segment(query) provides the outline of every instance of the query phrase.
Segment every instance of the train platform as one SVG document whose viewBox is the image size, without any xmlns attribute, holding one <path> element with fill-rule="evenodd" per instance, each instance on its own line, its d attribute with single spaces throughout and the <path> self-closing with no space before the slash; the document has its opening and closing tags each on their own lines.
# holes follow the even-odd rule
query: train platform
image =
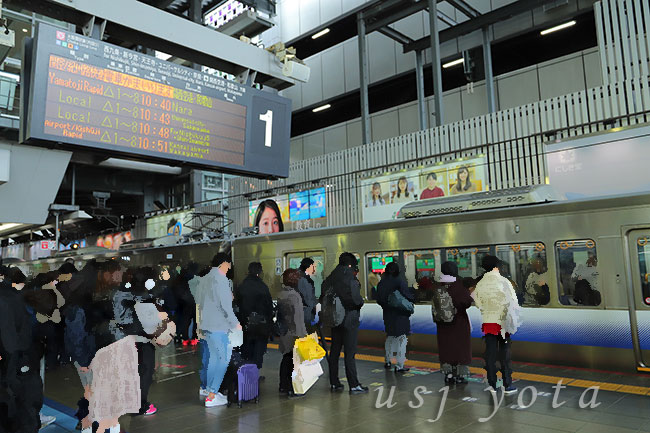
<svg viewBox="0 0 650 433">
<path fill-rule="evenodd" d="M 482 360 L 474 359 L 468 384 L 445 387 L 434 354 L 410 353 L 407 365 L 412 368 L 408 374 L 397 374 L 384 368 L 382 350 L 361 347 L 357 359 L 359 380 L 371 389 L 367 395 L 351 395 L 347 392 L 330 393 L 325 361 L 321 362 L 325 373 L 305 396 L 291 399 L 278 393 L 278 369 L 281 358 L 276 345 L 270 344 L 262 372 L 266 379 L 260 383 L 260 403 L 245 403 L 242 408 L 225 406 L 206 409 L 198 394 L 200 361 L 197 347 L 168 347 L 157 352 L 157 368 L 149 398 L 158 408 L 158 414 L 146 417 L 124 416 L 121 420 L 122 431 L 130 433 L 214 432 L 269 433 L 292 432 L 352 432 L 356 433 L 413 432 L 559 432 L 620 433 L 650 431 L 650 376 L 521 363 L 513 362 L 515 386 L 520 390 L 517 394 L 504 396 L 499 392 L 496 398 L 484 388 Z M 57 422 L 40 431 L 46 433 L 74 432 L 72 415 L 81 391 L 79 380 L 71 365 L 46 373 L 44 413 L 57 416 Z M 340 375 L 345 374 L 341 357 Z"/>
</svg>

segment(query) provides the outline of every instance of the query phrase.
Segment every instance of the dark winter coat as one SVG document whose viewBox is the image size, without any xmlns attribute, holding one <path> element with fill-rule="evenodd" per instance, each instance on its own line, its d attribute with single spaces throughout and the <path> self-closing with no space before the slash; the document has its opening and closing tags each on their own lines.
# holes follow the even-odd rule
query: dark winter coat
<svg viewBox="0 0 650 433">
<path fill-rule="evenodd" d="M 306 325 L 310 325 L 315 317 L 315 309 L 317 301 L 315 295 L 315 285 L 313 281 L 307 274 L 303 274 L 303 277 L 299 281 L 297 289 L 300 294 L 302 299 L 304 316 Z"/>
<path fill-rule="evenodd" d="M 238 318 L 241 325 L 245 328 L 252 313 L 260 315 L 266 319 L 267 324 L 272 324 L 273 312 L 272 298 L 268 287 L 259 276 L 252 275 L 248 275 L 239 286 L 235 292 L 235 303 L 238 308 Z"/>
<path fill-rule="evenodd" d="M 450 283 L 446 286 L 456 310 L 456 314 L 452 323 L 437 323 L 437 334 L 440 362 L 455 365 L 470 365 L 472 356 L 471 347 L 471 332 L 469 320 L 466 310 L 471 306 L 473 300 L 468 289 L 467 289 L 458 278 L 456 282 Z M 434 290 L 440 288 L 438 284 Z"/>
<path fill-rule="evenodd" d="M 398 291 L 407 299 L 413 303 L 415 300 L 415 292 L 408 287 L 406 282 L 403 278 L 386 276 L 379 283 L 377 287 L 377 302 L 382 307 L 385 330 L 388 336 L 394 336 L 409 335 L 411 330 L 410 327 L 410 314 L 393 308 L 388 305 L 388 298 L 393 291 Z"/>
<path fill-rule="evenodd" d="M 355 276 L 352 268 L 348 266 L 338 265 L 322 284 L 321 297 L 321 302 L 325 293 L 332 287 L 339 298 L 345 310 L 345 318 L 340 326 L 350 329 L 358 328 L 360 323 L 360 310 L 364 303 L 363 299 L 360 292 L 360 284 Z"/>
<path fill-rule="evenodd" d="M 296 338 L 300 338 L 306 336 L 307 332 L 304 321 L 304 316 L 301 297 L 299 293 L 294 289 L 289 287 L 284 286 L 278 297 L 277 301 L 279 313 L 278 314 L 278 319 L 288 331 L 285 335 L 279 337 L 279 348 L 282 354 L 286 354 L 292 351 Z"/>
</svg>

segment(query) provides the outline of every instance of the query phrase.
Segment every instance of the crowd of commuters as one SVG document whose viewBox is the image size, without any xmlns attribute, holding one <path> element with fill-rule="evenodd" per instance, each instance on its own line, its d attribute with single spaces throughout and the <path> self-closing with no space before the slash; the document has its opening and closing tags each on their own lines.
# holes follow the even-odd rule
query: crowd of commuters
<svg viewBox="0 0 650 433">
<path fill-rule="evenodd" d="M 332 393 L 345 389 L 339 377 L 339 355 L 343 348 L 345 371 L 350 394 L 368 393 L 357 377 L 355 358 L 362 300 L 356 257 L 350 253 L 341 254 L 336 267 L 323 282 L 320 300 L 316 296 L 314 280 L 317 265 L 312 258 L 303 259 L 298 269 L 285 269 L 276 307 L 263 277 L 262 264 L 255 262 L 248 264 L 248 274 L 234 290 L 230 277 L 232 261 L 227 253 L 217 253 L 208 267 L 202 269 L 195 263 L 173 267 L 166 266 L 131 268 L 118 261 L 98 262 L 91 260 L 80 271 L 69 261 L 56 270 L 27 278 L 19 268 L 0 267 L 0 429 L 9 432 L 33 432 L 51 420 L 39 414 L 43 404 L 42 360 L 48 370 L 70 362 L 76 370 L 81 384 L 77 415 L 81 432 L 101 431 L 120 432 L 119 418 L 126 414 L 152 415 L 159 409 L 148 398 L 154 374 L 156 348 L 170 344 L 199 345 L 202 362 L 199 393 L 206 407 L 225 405 L 224 382 L 233 351 L 261 369 L 269 338 L 277 337 L 282 358 L 279 368 L 279 391 L 296 398 L 292 385 L 295 341 L 315 331 L 322 337 L 319 312 L 340 318 L 331 326 L 331 342 L 328 359 L 329 381 Z M 456 263 L 445 262 L 433 287 L 431 305 L 445 383 L 465 383 L 471 361 L 470 324 L 466 310 L 474 303 L 482 313 L 487 381 L 496 392 L 496 361 L 500 362 L 504 392 L 513 393 L 510 360 L 510 337 L 519 327 L 519 305 L 511 282 L 500 274 L 500 260 L 493 256 L 485 256 L 482 263 L 485 273 L 477 279 L 459 278 Z M 382 309 L 385 328 L 385 368 L 407 373 L 406 350 L 417 285 L 409 288 L 397 262 L 389 262 L 375 285 L 374 296 Z M 239 333 L 244 343 L 233 343 Z"/>
</svg>

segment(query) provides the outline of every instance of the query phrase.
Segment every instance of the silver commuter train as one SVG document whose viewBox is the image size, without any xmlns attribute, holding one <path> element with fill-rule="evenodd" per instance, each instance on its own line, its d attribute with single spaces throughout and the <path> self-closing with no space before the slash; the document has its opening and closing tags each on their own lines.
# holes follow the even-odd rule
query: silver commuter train
<svg viewBox="0 0 650 433">
<path fill-rule="evenodd" d="M 463 276 L 476 277 L 480 272 L 480 257 L 488 253 L 497 255 L 504 261 L 523 301 L 522 325 L 513 338 L 513 360 L 624 371 L 650 372 L 644 361 L 650 356 L 650 288 L 647 283 L 650 266 L 650 194 L 621 197 L 560 202 L 435 216 L 370 224 L 244 237 L 229 241 L 200 243 L 114 252 L 81 251 L 21 264 L 34 273 L 55 269 L 67 258 L 73 257 L 78 268 L 87 259 L 124 258 L 135 266 L 193 261 L 205 265 L 217 251 L 232 249 L 235 281 L 243 280 L 249 261 L 261 261 L 265 271 L 264 278 L 274 295 L 281 289 L 281 272 L 288 267 L 297 267 L 303 257 L 314 257 L 320 266 L 316 286 L 336 265 L 339 255 L 346 250 L 359 257 L 359 277 L 366 303 L 362 309 L 359 344 L 382 347 L 384 338 L 381 308 L 371 300 L 370 283 L 388 261 L 395 260 L 402 264 L 408 283 L 419 282 L 419 291 L 426 291 L 444 260 L 456 260 Z M 409 340 L 411 349 L 429 352 L 438 350 L 429 302 L 418 303 L 411 319 L 412 335 Z M 598 305 L 576 304 L 576 279 L 589 280 L 591 288 L 599 293 Z M 480 313 L 473 307 L 468 310 L 472 326 L 474 356 L 482 356 Z"/>
</svg>

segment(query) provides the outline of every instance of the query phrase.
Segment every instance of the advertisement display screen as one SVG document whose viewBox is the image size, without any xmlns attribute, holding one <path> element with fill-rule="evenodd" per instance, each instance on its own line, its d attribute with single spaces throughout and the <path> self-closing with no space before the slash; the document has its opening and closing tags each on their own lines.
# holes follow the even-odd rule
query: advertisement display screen
<svg viewBox="0 0 650 433">
<path fill-rule="evenodd" d="M 318 188 L 309 191 L 309 200 L 310 218 L 313 219 L 322 218 L 326 216 L 325 193 L 325 188 Z"/>
<path fill-rule="evenodd" d="M 169 163 L 187 163 L 209 169 L 219 168 L 229 172 L 263 176 L 288 177 L 291 106 L 289 99 L 123 48 L 40 23 L 30 59 L 32 69 L 27 75 L 29 88 L 28 119 L 23 137 L 26 143 L 57 142 L 69 147 L 99 149 L 110 155 L 124 155 L 146 160 L 157 160 Z"/>
<path fill-rule="evenodd" d="M 293 221 L 306 220 L 310 219 L 310 208 L 309 191 L 301 191 L 303 192 L 293 193 L 289 195 L 290 218 Z"/>
<path fill-rule="evenodd" d="M 387 264 L 394 261 L 394 257 L 372 257 L 371 260 L 371 272 L 376 273 L 383 273 L 385 268 Z"/>
</svg>

